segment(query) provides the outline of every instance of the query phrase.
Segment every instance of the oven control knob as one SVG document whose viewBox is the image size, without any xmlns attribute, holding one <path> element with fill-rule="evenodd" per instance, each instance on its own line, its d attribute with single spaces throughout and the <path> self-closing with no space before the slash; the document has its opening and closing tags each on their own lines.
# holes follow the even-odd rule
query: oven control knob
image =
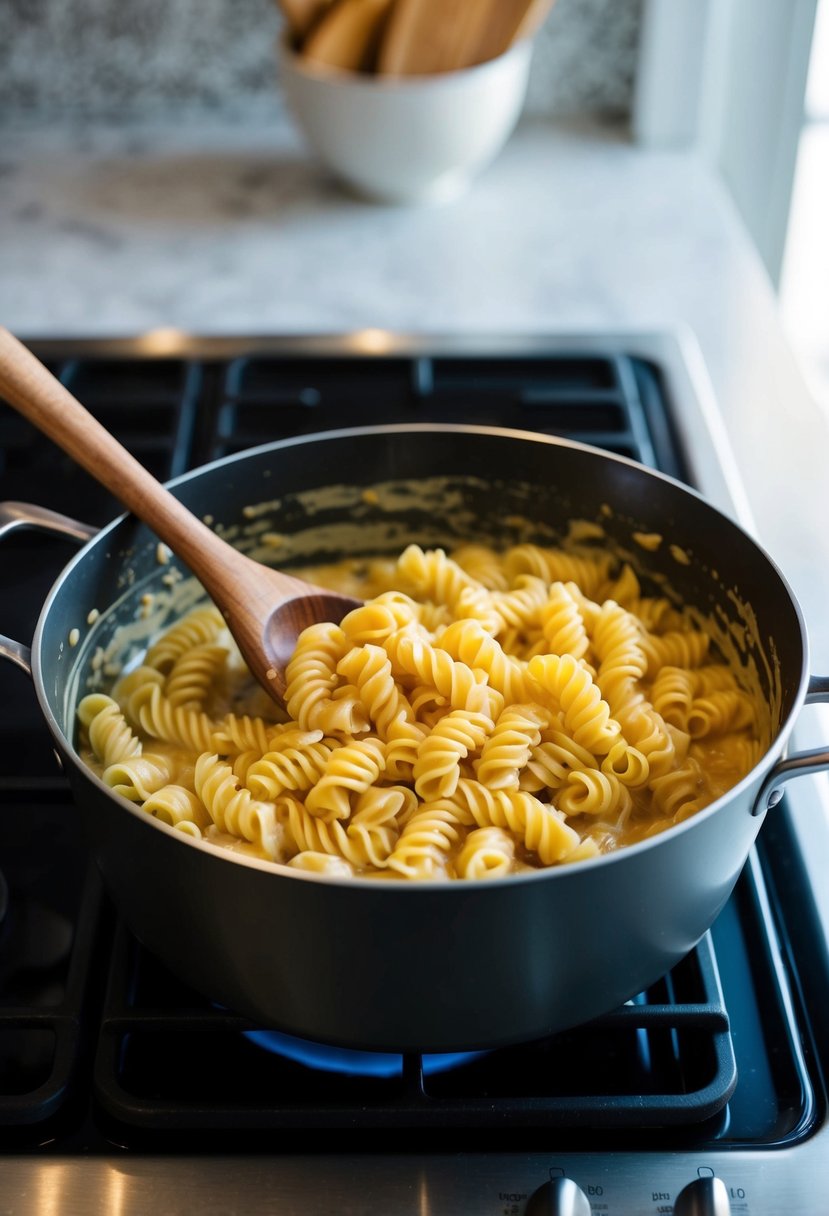
<svg viewBox="0 0 829 1216">
<path fill-rule="evenodd" d="M 586 1195 L 572 1180 L 564 1177 L 558 1177 L 545 1184 L 532 1194 L 526 1208 L 526 1216 L 591 1216 L 591 1207 Z"/>
<path fill-rule="evenodd" d="M 674 1206 L 674 1216 L 730 1216 L 731 1208 L 726 1188 L 721 1179 L 712 1176 L 696 1178 L 678 1194 Z"/>
</svg>

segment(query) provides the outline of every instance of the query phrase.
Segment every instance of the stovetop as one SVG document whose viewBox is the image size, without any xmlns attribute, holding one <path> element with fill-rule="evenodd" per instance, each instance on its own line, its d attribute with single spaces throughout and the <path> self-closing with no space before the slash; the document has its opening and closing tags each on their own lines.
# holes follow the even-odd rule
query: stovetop
<svg viewBox="0 0 829 1216">
<path fill-rule="evenodd" d="M 88 862 L 79 824 L 25 674 L 0 665 L 0 864 L 8 889 L 0 894 L 0 1147 L 5 1211 L 165 1211 L 327 1212 L 521 1216 L 533 1191 L 548 1180 L 575 1178 L 593 1213 L 729 1211 L 751 1214 L 817 1212 L 816 1195 L 829 1193 L 825 1146 L 826 942 L 804 879 L 801 845 L 785 806 L 769 817 L 732 898 L 703 942 L 671 973 L 628 1005 L 590 1024 L 540 1042 L 452 1058 L 336 1053 L 256 1027 L 186 988 L 130 936 Z M 743 505 L 693 345 L 675 335 L 416 340 L 368 331 L 342 338 L 199 340 L 155 334 L 133 342 L 31 343 L 58 376 L 158 476 L 165 479 L 224 454 L 290 435 L 359 424 L 432 420 L 500 425 L 565 435 L 632 457 L 695 485 L 737 516 Z M 29 499 L 97 525 L 119 513 L 116 502 L 5 406 L 0 405 L 0 499 Z M 67 543 L 26 533 L 5 537 L 0 630 L 27 641 L 47 590 L 72 551 Z M 716 1174 L 729 1206 L 684 1208 L 678 1193 L 691 1181 L 712 1194 Z M 577 1211 L 562 1188 L 543 1211 Z"/>
</svg>

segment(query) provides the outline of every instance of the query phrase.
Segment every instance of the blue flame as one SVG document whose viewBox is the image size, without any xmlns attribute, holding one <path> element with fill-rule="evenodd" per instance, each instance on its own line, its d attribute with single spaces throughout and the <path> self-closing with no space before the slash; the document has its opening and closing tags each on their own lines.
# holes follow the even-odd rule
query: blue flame
<svg viewBox="0 0 829 1216">
<path fill-rule="evenodd" d="M 349 1076 L 391 1078 L 403 1076 L 403 1054 L 374 1052 L 343 1048 L 318 1043 L 278 1031 L 243 1031 L 247 1039 L 266 1050 L 310 1067 Z M 450 1070 L 488 1053 L 482 1052 L 427 1053 L 423 1055 L 423 1072 L 427 1075 Z"/>
</svg>

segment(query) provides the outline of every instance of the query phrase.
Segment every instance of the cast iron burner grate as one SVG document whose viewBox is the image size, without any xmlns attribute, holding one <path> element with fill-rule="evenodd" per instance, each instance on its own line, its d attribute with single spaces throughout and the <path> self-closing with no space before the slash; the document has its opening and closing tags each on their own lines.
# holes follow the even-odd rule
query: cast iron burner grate
<svg viewBox="0 0 829 1216">
<path fill-rule="evenodd" d="M 43 1128 L 71 1103 L 86 1080 L 83 1074 L 92 1019 L 90 987 L 97 969 L 106 965 L 100 954 L 102 891 L 97 871 L 90 860 L 67 789 L 46 801 L 42 792 L 5 790 L 0 867 L 4 873 L 9 895 L 0 928 L 0 1128 Z"/>
<path fill-rule="evenodd" d="M 122 930 L 116 939 L 95 1068 L 96 1095 L 109 1116 L 126 1125 L 153 1130 L 218 1131 L 297 1129 L 391 1129 L 562 1127 L 624 1128 L 661 1127 L 703 1122 L 724 1108 L 736 1085 L 736 1064 L 713 951 L 709 936 L 661 982 L 621 1008 L 582 1027 L 532 1043 L 460 1055 L 453 1061 L 438 1056 L 337 1053 L 326 1059 L 324 1046 L 293 1039 L 280 1047 L 278 1037 L 252 1027 L 250 1021 L 214 1007 L 187 988 Z"/>
</svg>

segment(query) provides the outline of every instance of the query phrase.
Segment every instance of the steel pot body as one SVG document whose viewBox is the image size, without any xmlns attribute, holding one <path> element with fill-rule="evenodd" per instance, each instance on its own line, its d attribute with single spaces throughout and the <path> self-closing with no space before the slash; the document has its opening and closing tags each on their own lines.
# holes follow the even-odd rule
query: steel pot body
<svg viewBox="0 0 829 1216">
<path fill-rule="evenodd" d="M 772 561 L 740 528 L 680 484 L 597 450 L 526 434 L 466 427 L 391 427 L 329 433 L 252 450 L 179 479 L 170 487 L 198 516 L 210 516 L 242 547 L 258 553 L 270 534 L 304 537 L 309 557 L 400 549 L 408 539 L 447 546 L 465 538 L 500 544 L 535 535 L 547 544 L 573 520 L 600 522 L 608 543 L 636 556 L 635 534 L 659 533 L 666 539 L 653 554 L 638 547 L 643 567 L 671 586 L 682 600 L 719 619 L 755 662 L 771 718 L 768 749 L 755 769 L 719 802 L 660 836 L 594 861 L 484 882 L 412 883 L 327 878 L 289 871 L 185 838 L 115 795 L 84 766 L 75 750 L 74 704 L 96 674 L 118 627 L 135 622 L 144 606 L 169 593 L 171 566 L 159 562 L 157 540 L 130 516 L 99 532 L 60 575 L 41 613 L 31 652 L 35 687 L 109 889 L 134 934 L 183 979 L 209 997 L 263 1024 L 309 1038 L 365 1049 L 436 1051 L 494 1046 L 549 1034 L 615 1007 L 661 976 L 690 950 L 715 919 L 737 879 L 788 761 L 781 760 L 790 729 L 809 691 L 807 639 L 799 607 Z M 102 615 L 74 649 L 66 641 L 95 608 Z M 800 770 L 829 763 L 822 752 L 799 762 Z"/>
</svg>

